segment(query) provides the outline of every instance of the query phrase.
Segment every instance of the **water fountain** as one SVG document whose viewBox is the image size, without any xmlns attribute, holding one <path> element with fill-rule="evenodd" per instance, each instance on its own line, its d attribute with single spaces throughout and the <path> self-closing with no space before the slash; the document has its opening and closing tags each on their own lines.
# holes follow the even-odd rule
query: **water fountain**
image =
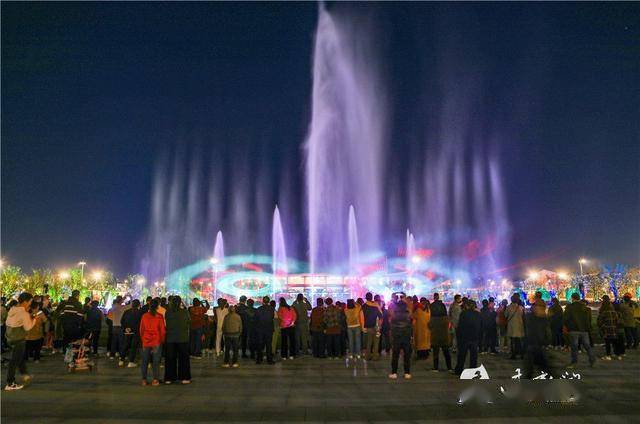
<svg viewBox="0 0 640 424">
<path fill-rule="evenodd" d="M 334 270 L 345 262 L 348 255 L 348 224 L 346 215 L 350 204 L 357 208 L 359 224 L 366 229 L 359 240 L 361 249 L 379 249 L 382 226 L 382 156 L 386 135 L 384 88 L 377 73 L 375 43 L 366 24 L 351 25 L 347 16 L 328 13 L 325 5 L 321 3 L 315 40 L 313 66 L 312 111 L 309 133 L 306 142 L 306 185 L 310 272 Z"/>
<path fill-rule="evenodd" d="M 360 258 L 359 255 L 359 245 L 357 224 L 356 219 L 354 207 L 352 205 L 349 207 L 348 228 L 349 256 L 349 275 L 353 276 L 357 276 L 359 273 Z"/>
<path fill-rule="evenodd" d="M 287 259 L 285 244 L 284 233 L 279 210 L 277 204 L 273 212 L 272 232 L 272 271 L 275 277 L 285 276 L 288 272 Z"/>
</svg>

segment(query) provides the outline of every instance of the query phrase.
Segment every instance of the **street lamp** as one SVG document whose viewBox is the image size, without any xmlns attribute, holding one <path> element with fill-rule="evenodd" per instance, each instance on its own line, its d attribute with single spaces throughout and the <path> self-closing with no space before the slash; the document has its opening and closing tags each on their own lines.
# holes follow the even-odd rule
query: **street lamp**
<svg viewBox="0 0 640 424">
<path fill-rule="evenodd" d="M 584 264 L 588 263 L 587 259 L 583 258 L 581 258 L 577 261 L 579 262 L 580 270 L 580 274 L 583 275 L 583 264 Z"/>
<path fill-rule="evenodd" d="M 83 280 L 84 270 L 85 265 L 86 267 L 86 262 L 84 261 L 80 261 L 77 265 L 81 267 L 81 280 Z"/>
</svg>

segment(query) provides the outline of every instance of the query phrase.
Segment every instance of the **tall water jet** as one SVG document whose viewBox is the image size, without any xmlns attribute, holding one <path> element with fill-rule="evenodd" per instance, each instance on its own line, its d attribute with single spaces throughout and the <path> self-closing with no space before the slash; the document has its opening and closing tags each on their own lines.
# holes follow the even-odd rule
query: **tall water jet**
<svg viewBox="0 0 640 424">
<path fill-rule="evenodd" d="M 277 205 L 276 205 L 273 216 L 272 229 L 272 271 L 275 276 L 279 277 L 288 274 L 287 258 L 285 244 L 284 233 L 281 221 L 280 213 Z"/>
<path fill-rule="evenodd" d="M 407 271 L 412 271 L 415 267 L 416 254 L 415 239 L 413 234 L 407 228 L 406 235 L 406 246 L 405 251 L 406 267 Z"/>
<path fill-rule="evenodd" d="M 351 204 L 358 208 L 360 225 L 368 230 L 360 236 L 360 247 L 364 249 L 378 249 L 381 236 L 382 198 L 382 153 L 386 136 L 386 121 L 384 89 L 377 72 L 379 67 L 375 59 L 374 48 L 377 44 L 368 21 L 356 21 L 339 10 L 328 12 L 325 5 L 321 3 L 316 33 L 313 64 L 312 115 L 306 146 L 306 188 L 310 271 L 314 272 L 332 270 L 339 264 L 343 264 L 348 252 L 348 242 L 344 236 L 349 233 L 345 212 Z"/>
<path fill-rule="evenodd" d="M 212 258 L 212 262 L 216 268 L 224 268 L 224 261 L 225 257 L 224 252 L 224 242 L 223 238 L 222 231 L 217 231 L 214 247 L 214 253 Z"/>
<path fill-rule="evenodd" d="M 349 271 L 350 275 L 358 275 L 359 271 L 360 258 L 359 257 L 359 245 L 357 225 L 354 208 L 352 204 L 349 208 L 348 225 L 348 232 L 349 254 Z"/>
</svg>

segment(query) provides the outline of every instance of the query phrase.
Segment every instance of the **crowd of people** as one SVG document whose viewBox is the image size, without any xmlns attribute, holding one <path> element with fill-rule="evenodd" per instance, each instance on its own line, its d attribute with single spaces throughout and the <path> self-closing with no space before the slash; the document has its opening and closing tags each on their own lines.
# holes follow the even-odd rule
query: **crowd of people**
<svg viewBox="0 0 640 424">
<path fill-rule="evenodd" d="M 7 367 L 6 390 L 20 390 L 24 385 L 16 382 L 16 370 L 20 371 L 26 384 L 30 379 L 26 364 L 28 360 L 40 361 L 42 348 L 52 353 L 65 352 L 73 341 L 86 340 L 93 354 L 98 356 L 102 329 L 107 328 L 106 356 L 120 367 L 140 368 L 142 385 L 191 384 L 191 361 L 217 356 L 225 368 L 239 368 L 240 358 L 252 359 L 257 364 L 274 364 L 276 360 L 291 361 L 299 356 L 310 355 L 316 358 L 377 361 L 383 356 L 391 356 L 389 378 L 396 380 L 401 356 L 405 379 L 411 379 L 411 360 L 426 361 L 431 355 L 433 371 L 440 371 L 440 356 L 444 358 L 447 371 L 459 376 L 466 367 L 477 368 L 478 355 L 506 353 L 510 359 L 523 358 L 523 378 L 531 378 L 535 368 L 552 376 L 557 372 L 547 358 L 546 349 L 570 350 L 569 369 L 578 363 L 578 351 L 585 350 L 591 367 L 596 361 L 593 340 L 594 330 L 598 331 L 605 348 L 604 361 L 624 359 L 626 349 L 638 349 L 640 309 L 627 293 L 620 302 L 612 302 L 608 296 L 602 297 L 594 329 L 591 309 L 576 292 L 564 309 L 555 297 L 547 305 L 539 291 L 529 308 L 517 293 L 497 304 L 493 298 L 483 299 L 480 308 L 475 300 L 457 294 L 448 308 L 435 292 L 430 299 L 395 292 L 387 303 L 380 296 L 366 293 L 365 298 L 350 299 L 345 303 L 328 298 L 316 298 L 315 307 L 300 293 L 290 305 L 283 297 L 277 302 L 265 296 L 260 305 L 242 295 L 234 306 L 221 297 L 213 309 L 206 300 L 192 299 L 190 307 L 178 296 L 145 299 L 145 303 L 118 296 L 106 312 L 101 309 L 98 302 L 87 298 L 82 304 L 77 290 L 67 299 L 54 306 L 48 297 L 23 293 L 8 302 L 2 298 L 2 352 L 10 351 Z M 456 356 L 455 368 L 452 362 L 453 352 Z M 148 380 L 149 365 L 152 379 Z"/>
</svg>

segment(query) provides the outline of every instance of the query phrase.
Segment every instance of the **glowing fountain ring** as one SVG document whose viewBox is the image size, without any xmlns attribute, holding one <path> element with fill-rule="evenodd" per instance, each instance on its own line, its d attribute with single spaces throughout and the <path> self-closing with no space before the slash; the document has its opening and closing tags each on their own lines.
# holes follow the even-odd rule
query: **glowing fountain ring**
<svg viewBox="0 0 640 424">
<path fill-rule="evenodd" d="M 217 282 L 217 291 L 238 298 L 243 295 L 249 298 L 258 298 L 266 296 L 270 296 L 275 292 L 274 288 L 276 284 L 276 281 L 272 274 L 261 272 L 248 271 L 250 272 L 235 272 L 222 276 Z M 259 280 L 262 285 L 258 288 L 253 289 L 247 288 L 242 288 L 238 287 L 238 283 L 245 280 Z"/>
</svg>

